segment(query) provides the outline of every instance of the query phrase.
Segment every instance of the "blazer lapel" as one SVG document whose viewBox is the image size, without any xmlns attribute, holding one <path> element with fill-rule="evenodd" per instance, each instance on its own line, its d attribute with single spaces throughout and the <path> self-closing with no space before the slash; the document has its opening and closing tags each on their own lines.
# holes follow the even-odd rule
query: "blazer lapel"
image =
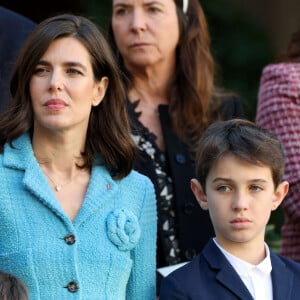
<svg viewBox="0 0 300 300">
<path fill-rule="evenodd" d="M 213 240 L 211 239 L 208 244 L 203 251 L 203 255 L 212 269 L 215 269 L 216 273 L 216 280 L 218 281 L 234 294 L 240 299 L 247 300 L 253 300 L 252 296 L 232 266 L 215 244 Z"/>
<path fill-rule="evenodd" d="M 291 297 L 291 292 L 293 288 L 293 274 L 286 266 L 282 260 L 280 260 L 278 256 L 271 252 L 272 271 L 271 274 L 272 278 L 273 294 L 273 299 L 276 300 L 283 300 L 281 299 L 289 300 Z"/>
</svg>

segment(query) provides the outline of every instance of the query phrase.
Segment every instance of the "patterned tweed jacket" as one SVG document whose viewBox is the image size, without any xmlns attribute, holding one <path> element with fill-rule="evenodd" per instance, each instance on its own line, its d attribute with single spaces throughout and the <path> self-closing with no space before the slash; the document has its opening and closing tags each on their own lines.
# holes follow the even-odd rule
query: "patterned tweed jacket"
<svg viewBox="0 0 300 300">
<path fill-rule="evenodd" d="M 282 205 L 285 215 L 285 223 L 282 229 L 282 237 L 283 239 L 281 253 L 282 254 L 300 262 L 300 63 L 280 63 L 266 66 L 263 71 L 261 78 L 258 99 L 256 122 L 278 136 L 282 142 L 286 158 L 285 175 L 285 179 L 289 181 L 290 185 L 290 190 Z"/>
</svg>

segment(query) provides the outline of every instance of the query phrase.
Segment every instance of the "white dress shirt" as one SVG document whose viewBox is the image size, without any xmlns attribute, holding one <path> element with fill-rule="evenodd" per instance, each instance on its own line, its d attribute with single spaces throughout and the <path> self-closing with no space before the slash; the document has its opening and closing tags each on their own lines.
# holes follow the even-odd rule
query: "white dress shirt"
<svg viewBox="0 0 300 300">
<path fill-rule="evenodd" d="M 216 239 L 213 240 L 219 248 L 238 274 L 245 285 L 255 300 L 272 300 L 273 298 L 272 284 L 271 273 L 272 267 L 270 257 L 270 252 L 268 247 L 265 242 L 266 255 L 265 259 L 257 265 L 254 265 L 244 261 L 231 254 L 225 250 L 217 243 Z"/>
</svg>

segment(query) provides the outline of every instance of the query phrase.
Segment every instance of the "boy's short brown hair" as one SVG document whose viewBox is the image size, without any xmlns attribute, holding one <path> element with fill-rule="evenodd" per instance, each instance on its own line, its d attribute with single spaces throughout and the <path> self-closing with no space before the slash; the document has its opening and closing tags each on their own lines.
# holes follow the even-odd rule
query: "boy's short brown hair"
<svg viewBox="0 0 300 300">
<path fill-rule="evenodd" d="M 208 127 L 201 138 L 198 145 L 198 149 L 196 153 L 196 175 L 205 192 L 205 187 L 206 179 L 210 170 L 223 155 L 230 153 L 252 164 L 267 166 L 271 169 L 274 185 L 276 188 L 282 180 L 284 172 L 284 155 L 281 143 L 278 138 L 258 125 L 248 120 L 236 119 L 217 122 Z"/>
</svg>

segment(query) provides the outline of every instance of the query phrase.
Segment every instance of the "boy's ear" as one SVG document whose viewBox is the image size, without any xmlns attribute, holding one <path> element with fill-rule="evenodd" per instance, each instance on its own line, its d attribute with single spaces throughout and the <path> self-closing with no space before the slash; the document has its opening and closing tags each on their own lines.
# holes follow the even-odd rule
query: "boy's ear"
<svg viewBox="0 0 300 300">
<path fill-rule="evenodd" d="M 195 179 L 191 179 L 191 183 L 190 181 L 192 191 L 196 198 L 200 206 L 203 210 L 208 210 L 208 206 L 207 199 L 203 191 L 203 189 L 200 183 L 197 179 L 193 178 Z"/>
<path fill-rule="evenodd" d="M 284 198 L 288 192 L 289 188 L 289 183 L 286 181 L 282 181 L 277 187 L 274 193 L 272 208 L 272 211 L 276 210 L 278 207 L 282 202 Z"/>
</svg>

